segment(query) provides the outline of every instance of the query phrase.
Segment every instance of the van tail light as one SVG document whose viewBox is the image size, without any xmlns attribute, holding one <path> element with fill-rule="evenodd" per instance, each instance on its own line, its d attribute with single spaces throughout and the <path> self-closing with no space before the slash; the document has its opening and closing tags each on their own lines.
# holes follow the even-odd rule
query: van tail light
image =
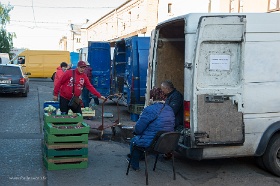
<svg viewBox="0 0 280 186">
<path fill-rule="evenodd" d="M 20 78 L 19 83 L 19 84 L 24 85 L 26 80 L 25 78 Z"/>
<path fill-rule="evenodd" d="M 190 128 L 190 101 L 184 101 L 184 127 L 186 128 Z"/>
</svg>

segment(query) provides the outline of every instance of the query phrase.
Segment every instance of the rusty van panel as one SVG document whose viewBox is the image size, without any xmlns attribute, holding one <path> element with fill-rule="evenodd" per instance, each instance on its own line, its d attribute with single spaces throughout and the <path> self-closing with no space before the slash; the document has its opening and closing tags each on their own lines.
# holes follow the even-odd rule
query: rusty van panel
<svg viewBox="0 0 280 186">
<path fill-rule="evenodd" d="M 233 104 L 233 102 L 226 96 L 198 95 L 198 115 L 196 141 L 197 145 L 218 144 L 216 145 L 229 144 L 242 144 L 244 141 L 244 125 L 242 115 L 242 113 L 237 111 L 237 105 Z"/>
</svg>

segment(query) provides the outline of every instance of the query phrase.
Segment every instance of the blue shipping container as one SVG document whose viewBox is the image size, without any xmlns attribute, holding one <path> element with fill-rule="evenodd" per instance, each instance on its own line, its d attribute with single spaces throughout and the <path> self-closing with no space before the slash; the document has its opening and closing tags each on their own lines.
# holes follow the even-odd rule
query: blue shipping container
<svg viewBox="0 0 280 186">
<path fill-rule="evenodd" d="M 135 36 L 133 37 L 127 38 L 116 42 L 113 61 L 112 66 L 112 78 L 111 89 L 113 93 L 124 93 L 127 103 L 129 111 L 133 114 L 138 114 L 142 111 L 138 109 L 140 108 L 142 109 L 145 102 L 146 84 L 146 77 L 147 73 L 148 59 L 150 39 L 149 37 L 139 37 Z"/>
<path fill-rule="evenodd" d="M 70 52 L 70 56 L 71 68 L 74 69 L 77 67 L 77 64 L 79 60 L 79 53 L 75 52 Z"/>
<path fill-rule="evenodd" d="M 88 44 L 88 61 L 92 69 L 92 85 L 102 94 L 100 95 L 106 96 L 106 97 L 110 95 L 110 76 L 111 62 L 111 58 L 110 49 L 111 51 L 110 44 L 107 42 L 97 42 L 89 41 Z"/>
</svg>

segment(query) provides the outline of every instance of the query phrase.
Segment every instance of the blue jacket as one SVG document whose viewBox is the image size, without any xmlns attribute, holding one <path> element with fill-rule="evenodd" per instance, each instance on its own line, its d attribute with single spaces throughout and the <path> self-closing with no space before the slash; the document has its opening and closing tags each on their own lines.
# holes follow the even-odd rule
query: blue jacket
<svg viewBox="0 0 280 186">
<path fill-rule="evenodd" d="M 138 146 L 144 147 L 148 147 L 151 143 L 153 139 L 158 131 L 174 131 L 175 119 L 174 113 L 171 107 L 165 104 L 160 103 L 156 103 L 154 104 L 149 106 L 145 108 L 140 116 L 140 117 L 136 123 L 135 128 L 135 134 L 136 134 L 134 143 Z"/>
</svg>

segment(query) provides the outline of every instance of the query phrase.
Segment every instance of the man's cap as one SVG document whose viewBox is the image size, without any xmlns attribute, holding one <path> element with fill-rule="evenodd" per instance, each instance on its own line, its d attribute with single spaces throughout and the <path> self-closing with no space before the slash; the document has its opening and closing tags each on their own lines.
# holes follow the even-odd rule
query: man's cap
<svg viewBox="0 0 280 186">
<path fill-rule="evenodd" d="M 82 61 L 79 61 L 77 65 L 79 67 L 83 67 L 87 66 L 86 62 Z"/>
</svg>

